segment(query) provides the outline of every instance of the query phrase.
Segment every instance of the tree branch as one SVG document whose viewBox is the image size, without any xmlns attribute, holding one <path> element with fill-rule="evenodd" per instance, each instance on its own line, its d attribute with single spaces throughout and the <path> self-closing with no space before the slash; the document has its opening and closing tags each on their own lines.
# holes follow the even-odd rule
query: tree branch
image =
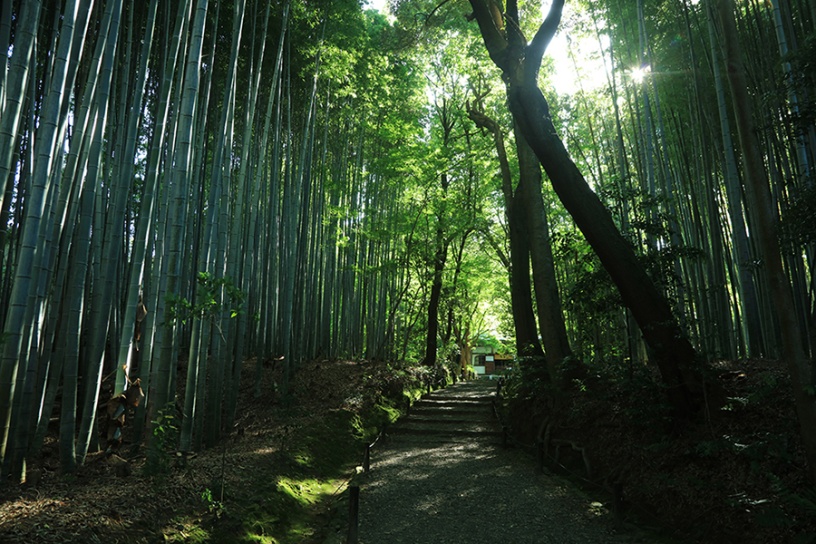
<svg viewBox="0 0 816 544">
<path fill-rule="evenodd" d="M 492 0 L 469 0 L 473 11 L 472 18 L 475 18 L 480 28 L 480 31 L 491 59 L 500 69 L 505 70 L 506 66 L 505 52 L 508 46 L 507 41 L 504 35 L 502 21 L 495 21 L 491 8 Z"/>
<path fill-rule="evenodd" d="M 527 81 L 536 80 L 544 52 L 552 39 L 560 23 L 562 13 L 565 0 L 553 0 L 550 11 L 527 48 L 524 77 Z"/>
<path fill-rule="evenodd" d="M 507 255 L 493 235 L 491 234 L 487 228 L 484 228 L 479 230 L 479 231 L 487 242 L 491 247 L 496 252 L 498 257 L 505 269 L 510 270 L 511 265 L 509 257 Z"/>
<path fill-rule="evenodd" d="M 444 0 L 434 7 L 434 8 L 427 16 L 425 20 L 425 22 L 426 26 L 427 26 L 430 20 L 436 12 L 437 11 L 443 6 L 449 2 L 451 0 Z"/>
<path fill-rule="evenodd" d="M 527 44 L 519 23 L 518 2 L 517 0 L 508 0 L 506 6 L 507 40 L 511 47 L 521 51 Z"/>
<path fill-rule="evenodd" d="M 507 19 L 511 20 L 518 24 L 519 19 L 518 12 L 518 0 L 507 0 L 506 9 L 506 15 Z"/>
<path fill-rule="evenodd" d="M 477 127 L 484 128 L 491 132 L 494 138 L 494 144 L 496 148 L 499 160 L 502 183 L 502 189 L 505 199 L 506 205 L 509 206 L 513 199 L 512 178 L 502 132 L 498 123 L 480 111 L 473 109 L 468 109 L 468 117 L 475 123 Z"/>
</svg>

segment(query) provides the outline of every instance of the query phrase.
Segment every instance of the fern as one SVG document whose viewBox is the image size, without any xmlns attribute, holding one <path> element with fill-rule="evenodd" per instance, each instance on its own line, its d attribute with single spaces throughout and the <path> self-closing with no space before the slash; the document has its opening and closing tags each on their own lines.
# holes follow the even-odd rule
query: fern
<svg viewBox="0 0 816 544">
<path fill-rule="evenodd" d="M 809 516 L 816 516 L 816 489 L 812 488 L 806 488 L 798 493 L 794 492 L 784 485 L 778 477 L 770 473 L 767 477 L 771 480 L 773 489 L 777 492 L 781 499 L 786 503 L 797 508 Z"/>
</svg>

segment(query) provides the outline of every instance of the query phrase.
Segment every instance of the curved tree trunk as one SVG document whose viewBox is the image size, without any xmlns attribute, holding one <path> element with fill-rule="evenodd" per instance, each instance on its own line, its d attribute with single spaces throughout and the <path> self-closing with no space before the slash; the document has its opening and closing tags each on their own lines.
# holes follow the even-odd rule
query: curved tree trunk
<svg viewBox="0 0 816 544">
<path fill-rule="evenodd" d="M 668 396 L 677 416 L 688 417 L 696 410 L 695 396 L 700 382 L 694 370 L 696 352 L 680 328 L 665 297 L 658 290 L 632 248 L 615 225 L 609 212 L 589 186 L 573 161 L 555 130 L 546 100 L 536 84 L 542 56 L 559 23 L 564 0 L 554 0 L 549 14 L 528 46 L 519 34 L 517 3 L 513 0 L 507 3 L 507 17 L 516 20 L 516 24 L 508 25 L 506 37 L 503 22 L 494 19 L 486 0 L 471 0 L 474 16 L 478 22 L 485 44 L 494 63 L 503 70 L 507 88 L 509 107 L 521 131 L 550 179 L 555 191 L 616 285 L 626 306 L 630 308 L 658 365 Z"/>
<path fill-rule="evenodd" d="M 551 180 L 554 189 L 616 285 L 625 304 L 632 312 L 659 368 L 671 402 L 678 413 L 689 415 L 694 406 L 692 391 L 698 384 L 692 368 L 696 355 L 695 350 L 680 329 L 668 303 L 656 287 L 630 245 L 619 232 L 609 212 L 588 185 L 567 152 L 563 144 L 556 134 L 550 118 L 546 101 L 538 88 L 526 85 L 512 88 L 509 94 L 510 108 Z"/>
</svg>

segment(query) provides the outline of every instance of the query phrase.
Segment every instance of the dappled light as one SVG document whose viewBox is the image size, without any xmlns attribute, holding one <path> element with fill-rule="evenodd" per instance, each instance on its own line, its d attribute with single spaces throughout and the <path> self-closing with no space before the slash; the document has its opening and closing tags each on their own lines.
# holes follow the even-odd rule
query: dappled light
<svg viewBox="0 0 816 544">
<path fill-rule="evenodd" d="M 616 538 L 610 517 L 583 497 L 572 492 L 563 482 L 541 474 L 521 451 L 502 448 L 500 432 L 489 436 L 473 435 L 460 441 L 451 429 L 465 430 L 466 426 L 455 422 L 442 409 L 442 402 L 467 405 L 474 398 L 482 398 L 482 408 L 491 406 L 492 383 L 458 384 L 430 396 L 416 405 L 434 412 L 438 427 L 448 421 L 448 431 L 428 429 L 426 437 L 402 433 L 404 427 L 412 424 L 415 411 L 395 427 L 387 443 L 373 452 L 371 472 L 361 479 L 361 507 L 360 528 L 361 542 L 416 543 L 422 533 L 440 541 L 457 542 L 469 537 L 486 542 L 523 541 L 532 536 L 539 542 L 615 542 Z M 497 424 L 491 410 L 484 410 L 483 421 Z M 479 417 L 479 408 L 471 407 L 471 418 Z M 594 524 L 592 518 L 603 517 L 600 523 Z M 436 523 L 437 518 L 447 520 L 444 524 Z"/>
</svg>

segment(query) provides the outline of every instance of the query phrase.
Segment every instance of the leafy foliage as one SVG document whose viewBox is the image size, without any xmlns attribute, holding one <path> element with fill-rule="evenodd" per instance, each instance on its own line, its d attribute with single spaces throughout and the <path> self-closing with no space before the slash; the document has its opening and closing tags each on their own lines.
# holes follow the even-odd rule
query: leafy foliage
<svg viewBox="0 0 816 544">
<path fill-rule="evenodd" d="M 165 296 L 169 314 L 172 319 L 185 323 L 189 320 L 196 317 L 204 319 L 213 317 L 223 311 L 227 311 L 232 319 L 244 310 L 243 306 L 246 296 L 228 277 L 216 278 L 205 272 L 199 272 L 196 276 L 196 283 L 195 300 L 192 302 L 183 297 L 169 293 Z"/>
<path fill-rule="evenodd" d="M 786 244 L 789 253 L 795 254 L 800 247 L 816 242 L 816 224 L 813 220 L 816 215 L 816 184 L 809 184 L 796 191 L 780 225 L 782 239 Z"/>
</svg>

